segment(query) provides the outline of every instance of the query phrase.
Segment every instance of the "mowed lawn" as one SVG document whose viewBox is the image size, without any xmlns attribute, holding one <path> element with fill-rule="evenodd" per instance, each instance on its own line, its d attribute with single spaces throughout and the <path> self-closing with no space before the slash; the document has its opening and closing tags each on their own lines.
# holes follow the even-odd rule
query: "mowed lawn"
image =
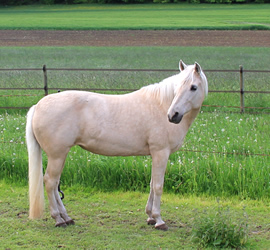
<svg viewBox="0 0 270 250">
<path fill-rule="evenodd" d="M 54 228 L 54 221 L 50 216 L 46 198 L 46 212 L 42 219 L 33 221 L 28 219 L 28 196 L 26 187 L 0 181 L 1 194 L 0 199 L 0 237 L 1 249 L 17 249 L 21 248 L 36 249 L 54 249 L 58 248 L 73 249 L 198 249 L 198 243 L 193 242 L 193 234 L 194 220 L 205 214 L 215 215 L 221 207 L 234 223 L 248 222 L 248 241 L 246 245 L 247 249 L 269 249 L 270 245 L 269 240 L 270 235 L 268 218 L 269 212 L 269 201 L 241 200 L 235 197 L 225 198 L 186 196 L 165 193 L 162 198 L 162 216 L 170 228 L 167 232 L 155 230 L 153 226 L 146 225 L 146 217 L 144 210 L 148 194 L 137 192 L 100 192 L 89 189 L 84 189 L 80 187 L 64 189 L 65 195 L 64 203 L 70 216 L 75 220 L 76 225 L 65 228 Z"/>
<path fill-rule="evenodd" d="M 269 16 L 270 8 L 269 4 L 234 5 L 186 4 L 147 4 L 125 5 L 100 5 L 93 4 L 89 5 L 56 5 L 48 6 L 44 5 L 30 6 L 4 7 L 0 8 L 0 29 L 72 29 L 76 30 L 81 29 L 164 29 L 270 29 L 270 21 Z"/>
</svg>

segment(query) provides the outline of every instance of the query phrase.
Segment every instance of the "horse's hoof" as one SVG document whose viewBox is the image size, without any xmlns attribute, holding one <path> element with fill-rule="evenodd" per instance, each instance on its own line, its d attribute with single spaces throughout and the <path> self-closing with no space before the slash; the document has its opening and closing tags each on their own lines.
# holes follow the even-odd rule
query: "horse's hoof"
<svg viewBox="0 0 270 250">
<path fill-rule="evenodd" d="M 62 223 L 57 223 L 56 222 L 55 227 L 64 227 L 64 229 L 67 225 L 66 222 L 60 222 Z"/>
<path fill-rule="evenodd" d="M 154 227 L 157 228 L 155 229 L 166 231 L 168 230 L 168 226 L 166 224 L 162 224 Z"/>
<path fill-rule="evenodd" d="M 75 224 L 74 220 L 71 220 L 64 222 L 68 225 L 75 225 Z"/>
<path fill-rule="evenodd" d="M 147 219 L 147 224 L 150 225 L 155 225 L 156 223 L 157 222 L 153 219 L 149 219 L 148 221 Z"/>
</svg>

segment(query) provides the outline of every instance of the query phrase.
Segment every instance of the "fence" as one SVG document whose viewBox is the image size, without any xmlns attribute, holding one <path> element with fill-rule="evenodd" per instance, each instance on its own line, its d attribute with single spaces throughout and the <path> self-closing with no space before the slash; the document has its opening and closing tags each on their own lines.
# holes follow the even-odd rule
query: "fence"
<svg viewBox="0 0 270 250">
<path fill-rule="evenodd" d="M 178 72 L 174 69 L 159 70 L 161 69 L 94 69 L 96 68 L 88 69 L 60 68 L 47 68 L 45 64 L 42 68 L 8 69 L 0 69 L 0 71 L 16 71 L 18 72 L 27 71 L 31 72 L 30 77 L 31 77 L 33 71 L 40 72 L 38 75 L 38 82 L 41 87 L 34 88 L 26 87 L 26 88 L 14 86 L 10 87 L 2 87 L 0 84 L 0 90 L 7 90 L 7 96 L 14 96 L 14 92 L 10 95 L 9 90 L 15 90 L 15 93 L 19 91 L 17 99 L 29 94 L 20 93 L 23 91 L 40 92 L 36 98 L 40 98 L 40 95 L 47 95 L 53 91 L 57 92 L 58 91 L 73 89 L 75 88 L 57 87 L 53 82 L 52 72 L 56 72 L 61 71 L 65 72 L 63 75 L 71 76 L 66 71 L 92 71 L 94 76 L 100 72 L 103 76 L 103 72 L 119 72 L 120 76 L 124 72 L 147 72 L 153 72 L 154 76 L 158 72 Z M 240 104 L 236 107 L 237 111 L 242 113 L 247 112 L 248 107 L 245 104 L 245 94 L 262 94 L 267 97 L 267 101 L 265 106 L 268 106 L 270 102 L 268 96 L 270 94 L 269 87 L 270 85 L 265 84 L 265 79 L 263 76 L 263 78 L 261 90 L 252 90 L 246 89 L 245 82 L 248 79 L 245 79 L 245 73 L 255 74 L 268 74 L 270 73 L 269 71 L 244 70 L 241 65 L 238 70 L 203 70 L 207 73 L 213 73 L 218 80 L 220 77 L 220 73 L 222 73 L 221 77 L 231 74 L 235 74 L 236 78 L 236 86 L 234 90 L 213 90 L 209 89 L 209 93 L 226 93 L 224 94 L 234 93 L 237 98 L 237 104 Z M 248 155 L 264 157 L 269 157 L 269 153 L 249 152 L 224 152 L 219 150 L 209 151 L 211 150 L 185 149 L 184 148 L 180 151 L 204 153 L 235 155 L 239 154 L 244 156 Z M 136 90 L 131 88 L 82 88 L 78 88 L 82 90 L 105 92 L 103 91 L 117 92 L 128 92 Z M 0 109 L 28 109 L 29 102 L 23 107 L 16 107 L 12 106 L 0 107 Z M 20 139 L 9 141 L 5 141 L 0 143 L 14 143 L 18 144 L 25 143 Z M 206 105 L 213 107 L 222 107 L 217 105 Z M 31 93 L 28 95 L 34 96 L 36 93 Z M 266 110 L 269 110 L 269 107 L 262 107 Z M 267 75 L 266 80 L 268 83 L 268 75 Z M 262 89 L 266 89 L 266 91 L 261 91 Z M 77 77 L 81 77 L 80 73 Z M 84 86 L 88 87 L 88 83 Z M 216 77 L 215 73 L 218 73 Z M 25 87 L 27 85 L 21 85 Z M 270 115 L 270 112 L 266 113 Z"/>
<path fill-rule="evenodd" d="M 45 64 L 42 68 L 24 68 L 4 69 L 0 69 L 0 71 L 43 71 L 43 87 L 37 88 L 31 88 L 9 87 L 4 87 L 0 88 L 0 90 L 40 90 L 44 91 L 44 95 L 48 95 L 49 90 L 54 90 L 58 91 L 74 89 L 75 88 L 50 88 L 48 81 L 48 71 L 80 71 L 107 72 L 105 71 L 114 72 L 174 72 L 177 70 L 171 69 L 125 69 L 100 69 L 94 68 L 86 69 L 64 68 L 47 68 Z M 270 107 L 249 107 L 245 106 L 245 94 L 251 94 L 249 93 L 258 94 L 270 94 L 270 91 L 245 90 L 244 77 L 244 73 L 270 73 L 270 71 L 260 70 L 244 70 L 243 66 L 240 66 L 238 70 L 204 70 L 204 72 L 215 72 L 219 73 L 224 72 L 239 73 L 239 90 L 213 90 L 209 89 L 209 93 L 239 93 L 239 106 L 227 106 L 230 107 L 237 108 L 243 114 L 247 108 L 270 110 Z M 136 90 L 137 89 L 124 88 L 120 89 L 112 88 L 107 89 L 101 88 L 80 88 L 81 90 L 94 91 L 127 92 Z M 0 107 L 0 109 L 25 109 L 30 107 L 18 107 L 6 106 L 4 107 Z M 225 106 L 213 105 L 203 105 L 210 107 L 223 107 Z"/>
</svg>

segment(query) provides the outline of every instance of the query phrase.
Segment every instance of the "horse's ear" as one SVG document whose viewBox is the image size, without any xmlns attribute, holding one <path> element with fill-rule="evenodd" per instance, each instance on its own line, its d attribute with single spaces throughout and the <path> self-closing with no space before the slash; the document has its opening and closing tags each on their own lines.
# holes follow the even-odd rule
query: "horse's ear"
<svg viewBox="0 0 270 250">
<path fill-rule="evenodd" d="M 180 59 L 179 66 L 179 70 L 182 71 L 188 66 L 181 60 Z"/>
<path fill-rule="evenodd" d="M 196 62 L 195 63 L 194 67 L 195 65 L 195 73 L 196 71 L 199 75 L 201 73 L 201 69 L 202 70 L 200 65 Z"/>
</svg>

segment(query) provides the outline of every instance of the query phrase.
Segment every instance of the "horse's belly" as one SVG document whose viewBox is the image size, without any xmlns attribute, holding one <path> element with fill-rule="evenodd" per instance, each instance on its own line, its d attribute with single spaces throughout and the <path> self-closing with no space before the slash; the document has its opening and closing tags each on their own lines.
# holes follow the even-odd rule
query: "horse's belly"
<svg viewBox="0 0 270 250">
<path fill-rule="evenodd" d="M 148 155 L 150 154 L 149 147 L 146 143 L 138 142 L 135 140 L 132 142 L 128 140 L 119 140 L 111 141 L 107 139 L 100 139 L 98 140 L 90 140 L 87 142 L 80 142 L 77 144 L 86 150 L 87 150 L 96 154 L 104 155 L 109 156 L 133 156 L 144 155 Z"/>
</svg>

